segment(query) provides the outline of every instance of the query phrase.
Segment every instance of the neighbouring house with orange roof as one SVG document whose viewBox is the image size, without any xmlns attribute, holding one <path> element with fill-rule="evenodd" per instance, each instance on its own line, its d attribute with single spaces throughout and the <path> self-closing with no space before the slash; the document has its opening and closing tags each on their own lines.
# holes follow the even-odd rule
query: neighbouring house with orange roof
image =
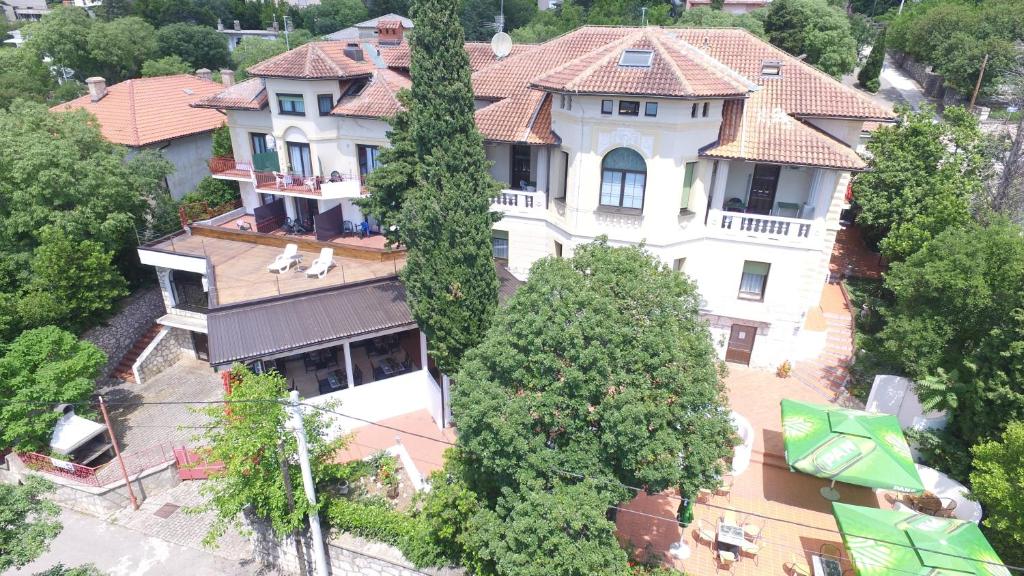
<svg viewBox="0 0 1024 576">
<path fill-rule="evenodd" d="M 587 26 L 538 45 L 515 45 L 507 56 L 498 59 L 487 44 L 467 43 L 479 127 L 494 178 L 504 184 L 492 207 L 504 215 L 494 226 L 492 245 L 504 275 L 525 280 L 534 261 L 547 256 L 571 256 L 576 247 L 604 234 L 615 245 L 643 244 L 649 252 L 695 281 L 703 297 L 702 316 L 708 321 L 724 359 L 763 366 L 817 355 L 825 346 L 824 334 L 805 329 L 806 316 L 819 303 L 850 177 L 867 166 L 856 150 L 865 124 L 893 122 L 892 112 L 813 67 L 742 30 Z M 212 159 L 214 177 L 239 181 L 243 207 L 218 219 L 192 227 L 192 234 L 241 234 L 238 241 L 281 244 L 292 238 L 311 238 L 309 248 L 332 247 L 370 259 L 393 258 L 392 252 L 364 252 L 381 237 L 354 238 L 364 220 L 372 233 L 377 227 L 354 203 L 367 192 L 364 178 L 378 166 L 378 151 L 387 144 L 388 119 L 402 107 L 397 93 L 410 86 L 408 45 L 405 39 L 312 42 L 252 66 L 248 80 L 194 101 L 194 108 L 226 113 L 235 157 Z M 270 360 L 288 351 L 320 347 L 291 320 L 224 324 L 225 310 L 210 314 L 208 350 L 212 363 Z M 382 300 L 319 315 L 341 325 L 389 305 Z M 152 256 L 172 303 L 176 281 L 163 257 Z M 191 279 L 191 286 L 226 298 L 225 280 Z M 261 277 L 246 289 L 264 288 L 283 300 L 286 280 L 264 286 Z M 201 277 L 208 268 L 195 263 L 182 265 Z M 336 355 L 354 367 L 351 350 Z M 361 278 L 353 266 L 341 278 Z"/>
<path fill-rule="evenodd" d="M 109 86 L 103 78 L 95 77 L 87 79 L 89 94 L 53 107 L 51 111 L 85 110 L 96 117 L 104 137 L 111 142 L 123 145 L 134 151 L 149 149 L 157 150 L 174 165 L 174 170 L 166 179 L 166 185 L 173 198 L 179 199 L 193 190 L 202 178 L 211 175 L 207 163 L 212 154 L 212 131 L 225 124 L 225 116 L 216 110 L 192 108 L 189 104 L 198 99 L 212 97 L 225 90 L 225 84 L 232 84 L 233 74 L 228 70 L 223 72 L 224 84 L 211 81 L 209 70 L 199 70 L 206 78 L 187 74 L 133 79 Z"/>
</svg>

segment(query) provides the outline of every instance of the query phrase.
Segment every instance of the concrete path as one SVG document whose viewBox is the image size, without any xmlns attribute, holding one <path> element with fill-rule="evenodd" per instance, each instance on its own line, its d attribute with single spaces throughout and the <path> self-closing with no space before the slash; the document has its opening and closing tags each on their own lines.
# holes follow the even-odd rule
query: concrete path
<svg viewBox="0 0 1024 576">
<path fill-rule="evenodd" d="M 923 90 L 919 84 L 900 70 L 890 56 L 886 55 L 880 78 L 880 88 L 876 96 L 892 105 L 903 103 L 909 105 L 915 110 L 919 109 L 921 105 L 929 102 L 928 98 L 924 95 Z"/>
<path fill-rule="evenodd" d="M 204 551 L 177 545 L 70 510 L 63 510 L 60 518 L 64 528 L 58 537 L 51 543 L 49 551 L 34 562 L 19 570 L 10 569 L 2 576 L 18 576 L 29 575 L 51 568 L 60 562 L 69 567 L 91 563 L 110 576 L 180 576 L 184 574 L 191 576 L 227 576 L 259 574 L 258 566 L 244 564 L 218 557 Z"/>
</svg>

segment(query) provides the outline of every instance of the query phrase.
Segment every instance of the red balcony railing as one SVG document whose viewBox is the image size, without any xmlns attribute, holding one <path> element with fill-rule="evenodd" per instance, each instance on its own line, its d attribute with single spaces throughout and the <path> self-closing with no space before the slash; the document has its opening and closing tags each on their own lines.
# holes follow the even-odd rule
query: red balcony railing
<svg viewBox="0 0 1024 576">
<path fill-rule="evenodd" d="M 256 186 L 258 189 L 295 192 L 319 196 L 322 179 L 318 176 L 307 177 L 297 174 L 277 172 L 255 172 Z"/>
<path fill-rule="evenodd" d="M 212 174 L 219 175 L 230 175 L 244 177 L 250 177 L 253 167 L 251 162 L 238 161 L 231 157 L 213 157 L 208 160 L 208 166 Z"/>
</svg>

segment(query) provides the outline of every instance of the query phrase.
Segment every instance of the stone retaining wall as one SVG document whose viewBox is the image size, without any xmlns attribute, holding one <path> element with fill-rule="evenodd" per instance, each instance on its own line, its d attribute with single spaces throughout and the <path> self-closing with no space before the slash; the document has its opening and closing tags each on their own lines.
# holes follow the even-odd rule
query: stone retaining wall
<svg viewBox="0 0 1024 576">
<path fill-rule="evenodd" d="M 191 337 L 189 332 L 182 329 L 170 327 L 164 327 L 149 346 L 140 356 L 133 366 L 133 371 L 137 381 L 140 385 L 150 378 L 158 374 L 178 361 L 183 353 L 192 349 Z"/>
<path fill-rule="evenodd" d="M 432 576 L 464 576 L 465 572 L 462 568 L 431 568 L 417 569 L 402 554 L 398 549 L 392 546 L 346 534 L 330 537 L 326 544 L 330 576 L 421 576 L 425 574 Z M 246 523 L 251 530 L 254 554 L 259 562 L 275 569 L 281 574 L 296 576 L 314 576 L 315 570 L 312 564 L 312 546 L 308 533 L 301 537 L 302 561 L 298 558 L 295 539 L 291 537 L 280 539 L 276 538 L 267 524 L 247 516 Z"/>
<path fill-rule="evenodd" d="M 81 337 L 93 343 L 106 353 L 108 360 L 101 374 L 108 376 L 134 344 L 154 323 L 157 318 L 164 314 L 164 306 L 160 290 L 157 286 L 148 286 L 138 290 L 121 301 L 115 314 L 104 323 L 85 332 Z"/>
</svg>

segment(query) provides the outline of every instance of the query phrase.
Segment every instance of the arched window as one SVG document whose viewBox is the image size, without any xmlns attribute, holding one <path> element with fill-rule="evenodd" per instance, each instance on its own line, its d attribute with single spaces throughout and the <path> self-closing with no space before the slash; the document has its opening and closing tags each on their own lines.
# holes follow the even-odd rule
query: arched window
<svg viewBox="0 0 1024 576">
<path fill-rule="evenodd" d="M 600 205 L 607 206 L 638 209 L 642 209 L 643 205 L 646 180 L 646 164 L 643 158 L 636 152 L 627 148 L 617 148 L 606 154 L 602 162 L 602 177 Z"/>
</svg>

